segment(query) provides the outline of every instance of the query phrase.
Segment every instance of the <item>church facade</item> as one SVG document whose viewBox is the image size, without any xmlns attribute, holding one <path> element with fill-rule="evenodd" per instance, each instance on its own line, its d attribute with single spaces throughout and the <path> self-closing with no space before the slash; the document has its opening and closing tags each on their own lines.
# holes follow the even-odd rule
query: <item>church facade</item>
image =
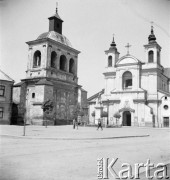
<svg viewBox="0 0 170 180">
<path fill-rule="evenodd" d="M 141 61 L 128 53 L 124 56 L 119 58 L 119 53 L 116 46 L 114 39 L 114 37 L 109 49 L 106 51 L 105 70 L 104 74 L 105 84 L 104 89 L 94 95 L 88 99 L 89 107 L 89 124 L 97 124 L 98 119 L 102 118 L 105 125 L 137 126 L 160 127 L 169 127 L 170 115 L 170 68 L 164 68 L 161 64 L 161 49 L 160 45 L 156 41 L 156 37 L 154 34 L 153 27 L 151 27 L 151 33 L 148 38 L 148 44 L 144 45 L 145 53 L 146 55 L 145 60 Z"/>
<path fill-rule="evenodd" d="M 78 83 L 77 71 L 78 57 L 79 51 L 73 48 L 70 42 L 62 33 L 62 25 L 63 21 L 58 14 L 58 10 L 56 8 L 56 13 L 52 16 L 48 18 L 49 20 L 49 31 L 41 34 L 36 40 L 31 41 L 27 42 L 29 48 L 28 53 L 28 61 L 26 74 L 26 78 L 22 79 L 20 83 L 14 85 L 13 96 L 14 101 L 18 107 L 18 118 L 25 118 L 27 124 L 40 125 L 44 125 L 44 113 L 42 108 L 42 104 L 47 101 L 50 100 L 54 102 L 53 111 L 49 123 L 55 125 L 70 124 L 72 121 L 74 112 L 78 102 L 78 93 L 81 89 L 81 87 Z M 85 100 L 87 100 L 87 93 L 85 93 L 86 97 L 84 95 Z"/>
</svg>

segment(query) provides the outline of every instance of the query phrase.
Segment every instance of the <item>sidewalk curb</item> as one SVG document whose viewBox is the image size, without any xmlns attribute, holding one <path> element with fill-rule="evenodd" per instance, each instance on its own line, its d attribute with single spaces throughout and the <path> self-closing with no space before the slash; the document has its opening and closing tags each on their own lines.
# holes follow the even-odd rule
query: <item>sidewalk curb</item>
<svg viewBox="0 0 170 180">
<path fill-rule="evenodd" d="M 130 136 L 121 136 L 109 137 L 89 138 L 63 138 L 47 137 L 42 137 L 26 136 L 18 136 L 14 135 L 2 134 L 4 135 L 0 135 L 0 137 L 6 137 L 18 139 L 35 139 L 50 140 L 93 140 L 108 139 L 116 139 L 129 138 L 133 138 L 144 137 L 148 137 L 151 136 L 147 134 L 147 135 Z"/>
</svg>

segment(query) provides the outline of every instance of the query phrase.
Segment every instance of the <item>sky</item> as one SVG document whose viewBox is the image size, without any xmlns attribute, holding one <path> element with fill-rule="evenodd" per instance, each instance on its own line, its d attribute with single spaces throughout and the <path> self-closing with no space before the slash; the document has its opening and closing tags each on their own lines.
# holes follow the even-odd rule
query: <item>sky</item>
<svg viewBox="0 0 170 180">
<path fill-rule="evenodd" d="M 158 44 L 162 47 L 161 56 L 161 64 L 165 67 L 170 67 L 170 0 L 80 0 L 57 0 L 58 4 L 58 13 L 64 21 L 63 26 L 63 33 L 70 41 L 74 49 L 81 51 L 78 57 L 78 82 L 84 89 L 88 91 L 88 98 L 104 88 L 104 76 L 103 74 L 105 67 L 106 56 L 104 51 L 109 49 L 114 34 L 116 44 L 121 57 L 125 55 L 127 51 L 125 47 L 128 42 L 131 45 L 130 54 L 142 61 L 145 61 L 145 53 L 143 45 L 148 44 L 148 37 L 150 33 L 151 23 L 153 20 L 154 31 Z M 28 0 L 0 0 L 0 69 L 10 76 L 17 83 L 26 77 L 26 73 L 28 56 L 28 46 L 25 42 L 34 40 L 42 33 L 48 31 L 48 18 L 55 13 L 56 5 L 56 0 Z"/>
</svg>

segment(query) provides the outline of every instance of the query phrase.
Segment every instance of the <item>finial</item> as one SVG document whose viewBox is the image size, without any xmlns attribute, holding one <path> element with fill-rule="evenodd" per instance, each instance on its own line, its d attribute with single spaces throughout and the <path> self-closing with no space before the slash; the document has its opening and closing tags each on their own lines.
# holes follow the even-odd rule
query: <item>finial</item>
<svg viewBox="0 0 170 180">
<path fill-rule="evenodd" d="M 127 55 L 129 55 L 129 49 L 131 46 L 128 42 L 126 46 L 125 46 L 127 49 Z"/>
<path fill-rule="evenodd" d="M 56 14 L 58 11 L 58 2 L 56 2 Z"/>
<path fill-rule="evenodd" d="M 153 26 L 154 22 L 152 20 L 151 22 L 151 34 L 154 34 L 153 28 L 155 28 Z"/>
</svg>

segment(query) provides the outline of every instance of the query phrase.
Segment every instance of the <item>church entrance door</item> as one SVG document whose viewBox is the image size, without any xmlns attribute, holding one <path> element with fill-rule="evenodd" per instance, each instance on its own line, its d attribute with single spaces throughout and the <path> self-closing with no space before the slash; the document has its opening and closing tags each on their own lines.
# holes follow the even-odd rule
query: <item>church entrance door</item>
<svg viewBox="0 0 170 180">
<path fill-rule="evenodd" d="M 169 117 L 164 117 L 163 120 L 163 126 L 165 127 L 169 127 Z"/>
<path fill-rule="evenodd" d="M 122 125 L 125 126 L 131 126 L 131 113 L 128 111 L 124 111 L 123 114 L 123 121 Z"/>
</svg>

